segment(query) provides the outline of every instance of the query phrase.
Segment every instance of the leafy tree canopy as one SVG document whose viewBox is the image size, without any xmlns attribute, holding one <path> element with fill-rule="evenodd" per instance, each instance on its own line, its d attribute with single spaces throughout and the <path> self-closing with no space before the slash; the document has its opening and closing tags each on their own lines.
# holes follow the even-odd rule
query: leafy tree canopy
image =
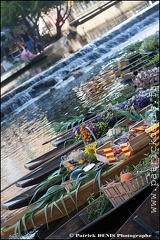
<svg viewBox="0 0 160 240">
<path fill-rule="evenodd" d="M 27 17 L 30 13 L 33 17 L 35 16 L 39 13 L 43 12 L 45 13 L 51 9 L 52 8 L 56 8 L 59 6 L 68 2 L 74 2 L 72 1 L 40 1 L 37 0 L 33 1 L 1 1 L 1 22 L 2 26 L 12 26 L 16 24 L 19 20 L 20 16 L 23 17 Z"/>
<path fill-rule="evenodd" d="M 33 17 L 34 19 L 33 25 L 34 25 L 33 29 L 36 28 L 38 29 L 38 23 L 37 25 L 40 15 L 41 17 L 41 13 L 46 13 L 50 10 L 54 8 L 56 10 L 57 14 L 56 26 L 57 30 L 57 38 L 58 40 L 61 36 L 61 28 L 64 23 L 70 14 L 72 5 L 78 1 L 41 1 L 36 0 L 34 1 L 1 1 L 1 26 L 4 27 L 14 27 L 20 20 L 28 26 L 27 23 L 26 17 L 28 17 L 31 22 Z M 64 5 L 66 6 L 62 16 L 61 12 L 62 8 Z"/>
</svg>

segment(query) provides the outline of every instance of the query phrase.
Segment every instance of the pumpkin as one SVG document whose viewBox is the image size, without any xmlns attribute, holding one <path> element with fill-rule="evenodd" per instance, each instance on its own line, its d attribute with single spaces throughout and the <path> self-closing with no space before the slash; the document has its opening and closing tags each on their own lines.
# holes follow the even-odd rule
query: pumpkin
<svg viewBox="0 0 160 240">
<path fill-rule="evenodd" d="M 121 172 L 120 175 L 120 181 L 123 182 L 132 178 L 135 177 L 135 174 L 131 173 L 130 172 L 126 173 Z"/>
</svg>

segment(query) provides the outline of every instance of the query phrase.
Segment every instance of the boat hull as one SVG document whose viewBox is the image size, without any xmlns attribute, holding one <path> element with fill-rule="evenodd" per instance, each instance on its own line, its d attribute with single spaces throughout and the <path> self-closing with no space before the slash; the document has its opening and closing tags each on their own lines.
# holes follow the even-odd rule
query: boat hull
<svg viewBox="0 0 160 240">
<path fill-rule="evenodd" d="M 115 178 L 115 175 L 120 174 L 121 171 L 129 166 L 133 167 L 132 166 L 137 164 L 144 158 L 144 154 L 150 153 L 151 149 L 150 145 L 143 149 L 139 152 L 133 155 L 126 161 L 117 165 L 105 172 L 101 175 L 101 183 L 104 184 L 108 181 Z M 87 200 L 90 196 L 92 194 L 98 195 L 99 191 L 98 181 L 91 180 L 91 181 L 82 186 L 81 187 L 78 192 L 78 197 L 76 202 L 76 191 L 72 191 L 72 196 L 75 202 L 77 203 L 77 208 L 87 202 Z M 2 228 L 11 224 L 12 226 L 2 230 L 2 234 L 1 232 L 2 237 L 8 236 L 14 234 L 14 229 L 15 225 L 21 218 L 25 213 L 32 209 L 35 205 L 34 204 L 29 206 L 18 214 L 0 226 Z M 67 215 L 66 214 L 62 203 L 59 199 L 57 202 L 58 207 L 63 211 L 61 212 L 55 207 L 53 207 L 52 211 L 52 215 L 50 206 L 48 206 L 47 210 L 48 222 L 51 222 L 57 219 L 59 219 Z M 42 209 L 35 213 L 33 217 L 34 225 L 39 226 L 46 223 L 46 220 L 44 210 Z M 64 198 L 65 205 L 67 210 L 68 214 L 73 212 L 76 208 L 76 207 L 72 200 L 67 194 Z M 27 217 L 26 224 L 27 229 L 33 229 L 33 225 L 31 219 Z M 24 229 L 23 223 L 21 225 L 21 231 L 25 230 Z"/>
<path fill-rule="evenodd" d="M 57 229 L 45 239 L 69 239 L 74 237 L 72 236 L 76 236 L 76 240 L 80 235 L 87 234 L 95 234 L 95 236 L 98 236 L 98 234 L 102 236 L 101 234 L 110 235 L 110 236 L 115 233 L 115 229 L 121 227 L 124 223 L 131 215 L 143 202 L 151 193 L 153 191 L 153 187 L 149 184 L 140 190 L 128 199 L 123 202 L 106 213 L 102 215 L 102 216 L 91 222 L 87 219 L 86 218 L 88 212 L 90 208 L 90 206 L 86 207 L 61 226 Z M 44 232 L 41 236 L 42 239 L 46 233 Z M 159 179 L 158 178 L 157 183 L 159 183 Z"/>
</svg>

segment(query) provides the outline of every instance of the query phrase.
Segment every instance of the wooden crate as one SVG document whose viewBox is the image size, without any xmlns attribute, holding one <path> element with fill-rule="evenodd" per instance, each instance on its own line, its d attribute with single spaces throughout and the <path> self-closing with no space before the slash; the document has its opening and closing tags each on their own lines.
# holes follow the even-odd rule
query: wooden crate
<svg viewBox="0 0 160 240">
<path fill-rule="evenodd" d="M 151 144 L 151 138 L 148 133 L 147 134 L 145 130 L 144 132 L 135 137 L 129 141 L 128 142 L 130 145 L 133 151 L 133 153 L 134 153 L 149 145 L 150 142 Z M 130 129 L 133 128 L 139 127 L 143 125 L 144 124 L 144 120 L 141 121 L 137 123 L 136 123 L 130 127 Z M 119 139 L 116 139 L 114 142 L 116 145 L 119 141 Z M 127 120 L 125 121 L 124 122 L 124 123 L 123 122 L 121 123 L 122 125 L 128 121 L 130 120 Z"/>
<path fill-rule="evenodd" d="M 130 123 L 132 127 L 132 124 L 134 126 L 136 124 L 140 123 L 141 125 L 142 121 L 138 122 L 134 122 L 134 121 L 128 118 L 129 119 L 126 119 L 122 121 L 118 124 L 117 123 L 116 128 L 119 127 L 124 127 L 129 125 Z M 152 104 L 149 105 L 140 110 L 139 113 L 143 115 L 143 113 L 144 115 L 146 111 L 151 109 L 153 106 Z"/>
<path fill-rule="evenodd" d="M 120 156 L 114 157 L 114 156 L 115 155 L 110 152 L 110 154 L 109 152 L 110 157 L 108 156 L 109 157 L 101 155 L 104 153 L 104 149 L 109 148 L 111 148 L 116 144 L 111 141 L 110 141 L 97 148 L 96 150 L 96 152 L 95 150 L 97 160 L 101 162 L 111 164 L 116 162 L 120 162 L 122 160 L 126 160 L 128 157 L 127 158 L 123 151 L 122 149 L 122 154 L 121 152 Z M 131 155 L 133 151 L 130 146 L 128 146 L 130 151 L 130 155 Z M 112 159 L 111 161 L 110 156 L 111 158 L 115 158 L 116 159 Z M 110 155 L 114 155 L 112 156 Z"/>
<path fill-rule="evenodd" d="M 123 60 L 122 60 L 117 63 L 118 67 L 118 69 L 120 69 L 125 66 L 129 64 L 129 60 L 127 59 Z"/>
<path fill-rule="evenodd" d="M 136 174 L 136 176 L 131 179 L 124 181 L 126 182 L 121 182 L 118 180 L 105 185 L 101 187 L 102 190 L 110 201 L 114 207 L 118 205 L 130 197 L 145 186 L 151 181 L 150 170 L 146 170 L 146 171 Z"/>
<path fill-rule="evenodd" d="M 66 191 L 67 191 L 74 186 L 75 182 L 75 180 L 67 180 L 69 181 L 62 182 L 61 185 L 65 187 Z"/>
<path fill-rule="evenodd" d="M 140 134 L 134 138 L 129 141 L 129 143 L 132 148 L 134 153 L 149 145 L 151 142 L 151 138 L 144 130 L 144 132 Z M 142 126 L 144 124 L 144 120 L 141 121 L 132 126 L 132 128 L 134 128 Z"/>
<path fill-rule="evenodd" d="M 149 104 L 149 105 L 145 107 L 139 111 L 141 114 L 145 114 L 146 111 L 152 109 L 153 105 L 154 104 Z"/>
<path fill-rule="evenodd" d="M 96 152 L 95 150 L 97 160 L 104 163 L 108 163 L 109 165 L 109 162 L 107 158 L 108 157 L 102 156 L 103 150 L 104 148 L 108 148 L 113 146 L 113 142 L 112 141 L 108 141 L 110 142 L 107 142 L 98 148 L 96 150 Z"/>
<path fill-rule="evenodd" d="M 145 132 L 141 134 L 138 136 L 137 136 L 129 141 L 129 143 L 133 151 L 133 153 L 134 153 L 149 145 L 149 144 L 151 141 L 151 139 L 149 135 Z"/>
<path fill-rule="evenodd" d="M 125 119 L 127 120 L 124 120 L 120 122 L 116 125 L 116 128 L 121 127 L 122 128 L 128 126 L 130 123 L 132 125 L 136 123 L 134 121 L 130 119 Z"/>
</svg>

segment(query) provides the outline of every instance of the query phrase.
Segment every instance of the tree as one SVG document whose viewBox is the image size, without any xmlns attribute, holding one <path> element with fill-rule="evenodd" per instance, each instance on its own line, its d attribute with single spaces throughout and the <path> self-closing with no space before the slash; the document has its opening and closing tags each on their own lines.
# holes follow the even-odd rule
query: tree
<svg viewBox="0 0 160 240">
<path fill-rule="evenodd" d="M 56 39 L 58 40 L 62 35 L 61 29 L 69 15 L 70 15 L 72 6 L 74 1 L 40 1 L 37 0 L 33 1 L 1 1 L 1 22 L 2 26 L 12 26 L 17 25 L 18 22 L 21 21 L 26 25 L 30 33 L 34 38 L 33 33 L 37 29 L 38 37 L 40 38 L 38 26 L 38 21 L 42 14 L 43 13 L 47 14 L 51 9 L 55 9 L 56 13 L 56 21 L 55 25 L 57 32 Z"/>
<path fill-rule="evenodd" d="M 12 28 L 13 27 L 19 23 L 22 23 L 26 25 L 30 34 L 33 35 L 33 32 L 36 27 L 38 28 L 38 27 L 37 23 L 40 16 L 40 12 L 38 8 L 38 1 L 2 1 L 1 4 L 1 22 L 2 26 L 8 26 Z M 29 21 L 27 19 L 28 16 L 29 18 L 34 17 L 35 19 L 35 20 L 34 24 L 30 25 Z"/>
<path fill-rule="evenodd" d="M 54 8 L 56 9 L 57 15 L 56 26 L 57 34 L 56 38 L 59 39 L 62 35 L 61 29 L 64 24 L 66 20 L 69 16 L 71 12 L 71 6 L 72 8 L 71 1 L 55 1 L 54 4 Z"/>
</svg>

